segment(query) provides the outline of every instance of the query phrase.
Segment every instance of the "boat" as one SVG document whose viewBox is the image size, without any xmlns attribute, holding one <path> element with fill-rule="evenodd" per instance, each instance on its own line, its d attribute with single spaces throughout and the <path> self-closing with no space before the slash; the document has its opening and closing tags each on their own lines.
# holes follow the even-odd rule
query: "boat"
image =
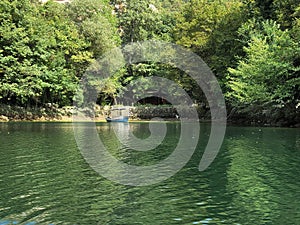
<svg viewBox="0 0 300 225">
<path fill-rule="evenodd" d="M 111 117 L 106 117 L 106 121 L 109 122 L 128 122 L 129 117 L 123 116 L 118 116 L 120 117 L 110 118 Z"/>
<path fill-rule="evenodd" d="M 128 122 L 129 118 L 129 108 L 127 107 L 113 107 L 111 110 L 111 116 L 106 117 L 106 121 L 109 122 Z"/>
</svg>

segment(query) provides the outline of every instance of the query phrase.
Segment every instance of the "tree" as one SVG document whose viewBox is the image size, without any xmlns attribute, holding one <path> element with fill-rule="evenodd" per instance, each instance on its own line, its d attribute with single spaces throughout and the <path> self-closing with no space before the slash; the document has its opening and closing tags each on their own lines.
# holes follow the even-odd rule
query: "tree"
<svg viewBox="0 0 300 225">
<path fill-rule="evenodd" d="M 290 36 L 288 31 L 282 31 L 279 24 L 271 20 L 260 22 L 252 20 L 240 29 L 240 33 L 243 38 L 241 40 L 248 43 L 244 48 L 246 58 L 240 59 L 237 68 L 229 68 L 228 84 L 230 91 L 226 94 L 232 105 L 238 108 L 244 108 L 248 109 L 259 108 L 288 108 L 290 107 L 294 109 L 299 101 L 299 89 L 300 85 L 299 68 L 295 64 L 295 58 L 299 58 L 300 51 L 299 44 L 294 41 Z"/>
<path fill-rule="evenodd" d="M 118 19 L 119 32 L 121 36 L 122 42 L 125 45 L 131 43 L 154 39 L 168 41 L 172 40 L 172 31 L 174 24 L 174 19 L 173 15 L 169 14 L 171 8 L 166 7 L 166 1 L 162 2 L 155 0 L 149 2 L 144 0 L 142 1 L 133 0 L 127 1 L 118 0 L 116 1 L 111 1 Z M 129 64 L 122 70 L 122 74 L 119 73 L 118 75 L 113 77 L 113 83 L 117 80 L 121 83 L 123 87 L 130 83 L 133 84 L 135 79 L 140 78 L 158 75 L 158 71 L 167 68 L 165 67 L 160 67 L 156 64 L 152 62 L 142 62 L 135 64 Z"/>
<path fill-rule="evenodd" d="M 247 14 L 243 4 L 240 3 L 240 1 L 228 1 L 223 3 L 225 8 L 223 14 L 222 12 L 221 17 L 217 23 L 217 25 L 212 31 L 210 35 L 207 43 L 203 51 L 198 54 L 203 57 L 214 73 L 219 80 L 221 85 L 225 89 L 226 75 L 228 67 L 235 66 L 237 62 L 236 57 L 239 56 L 243 56 L 243 45 L 238 39 L 238 29 L 249 19 L 244 15 Z"/>
<path fill-rule="evenodd" d="M 300 6 L 300 4 L 298 0 L 288 0 L 284 1 L 278 0 L 273 0 L 273 11 L 274 17 L 273 19 L 280 23 L 281 27 L 285 29 L 288 28 L 292 28 L 297 17 L 297 8 L 299 8 Z M 299 14 L 298 17 L 299 19 Z"/>
<path fill-rule="evenodd" d="M 73 23 L 65 17 L 63 5 L 52 2 L 42 5 L 38 3 L 32 3 L 28 0 L 23 0 L 19 1 L 2 1 L 0 14 L 1 32 L 0 43 L 1 47 L 0 52 L 0 68 L 1 74 L 0 91 L 1 101 L 8 104 L 29 105 L 41 105 L 47 102 L 57 103 L 61 105 L 70 104 L 70 101 L 76 89 L 76 85 L 79 77 L 79 68 L 90 60 L 89 54 L 85 53 L 86 44 L 80 37 Z"/>
<path fill-rule="evenodd" d="M 237 30 L 246 19 L 243 5 L 240 1 L 232 0 L 213 1 L 205 0 L 194 0 L 186 2 L 183 12 L 179 16 L 175 30 L 176 43 L 185 47 L 189 48 L 201 56 L 204 60 L 212 69 L 218 77 L 222 78 L 229 65 L 230 67 L 235 60 L 234 56 L 240 54 L 241 45 L 237 40 Z"/>
<path fill-rule="evenodd" d="M 298 0 L 284 0 L 286 1 L 278 0 L 243 0 L 244 5 L 248 15 L 249 16 L 256 19 L 261 20 L 271 19 L 276 21 L 280 24 L 282 28 L 291 28 L 293 24 L 295 17 L 295 13 L 300 4 Z"/>
<path fill-rule="evenodd" d="M 166 22 L 169 18 L 166 17 L 166 11 L 162 7 L 161 2 L 154 0 L 150 1 L 146 1 L 130 0 L 128 1 L 118 0 L 116 1 L 112 1 L 115 7 L 115 11 L 118 18 L 119 24 L 119 30 L 122 37 L 122 43 L 125 44 L 132 42 L 154 39 L 165 40 L 169 40 L 169 26 L 173 25 Z"/>
<path fill-rule="evenodd" d="M 96 59 L 98 58 L 107 51 L 116 46 L 120 44 L 120 39 L 117 30 L 117 21 L 112 8 L 107 1 L 95 0 L 73 0 L 67 7 L 68 14 L 71 19 L 75 22 L 80 33 L 84 37 L 86 42 L 89 43 L 89 51 L 93 53 L 93 57 Z"/>
</svg>

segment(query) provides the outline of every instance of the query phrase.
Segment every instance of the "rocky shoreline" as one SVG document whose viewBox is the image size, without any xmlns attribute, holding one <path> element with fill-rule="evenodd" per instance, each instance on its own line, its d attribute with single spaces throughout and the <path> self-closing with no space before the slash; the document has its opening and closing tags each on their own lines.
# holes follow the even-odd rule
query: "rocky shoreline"
<svg viewBox="0 0 300 225">
<path fill-rule="evenodd" d="M 20 121 L 51 122 L 72 122 L 72 118 L 74 107 L 70 106 L 63 107 L 61 108 L 54 104 L 49 103 L 43 107 L 25 108 L 25 107 L 5 105 L 0 105 L 0 122 Z M 238 112 L 233 109 L 228 112 L 227 123 L 232 125 L 255 126 L 278 127 L 293 127 L 300 128 L 300 115 L 296 113 L 296 116 L 289 115 L 291 116 L 284 115 L 284 112 L 273 111 L 267 111 L 252 113 L 251 116 L 245 113 Z M 135 107 L 130 107 L 130 121 L 148 121 L 155 117 L 162 118 L 169 121 L 177 120 L 176 117 L 177 113 L 176 108 L 168 105 L 154 106 L 143 105 Z M 95 121 L 105 121 L 105 119 L 110 113 L 110 106 L 102 106 L 96 105 L 94 109 Z M 196 107 L 199 117 L 199 121 L 210 122 L 210 111 L 199 107 Z M 86 108 L 83 113 L 91 113 L 91 109 Z M 187 113 L 192 108 L 183 108 Z"/>
<path fill-rule="evenodd" d="M 74 109 L 74 106 L 58 107 L 57 105 L 49 103 L 43 107 L 29 107 L 25 108 L 25 107 L 5 105 L 0 105 L 0 122 L 19 121 L 72 121 L 72 117 Z M 130 120 L 150 120 L 151 118 L 158 117 L 163 118 L 169 120 L 176 119 L 177 112 L 176 108 L 168 105 L 164 106 L 146 106 L 142 105 L 137 107 L 130 107 Z M 93 112 L 90 108 L 83 109 L 82 112 L 88 115 L 95 114 L 95 120 L 103 120 L 110 114 L 111 106 L 103 106 L 95 105 Z M 203 114 L 200 119 L 206 119 L 209 117 L 209 113 L 204 113 L 204 111 L 198 110 Z M 189 108 L 182 108 L 179 110 L 184 110 L 187 114 L 192 107 Z"/>
<path fill-rule="evenodd" d="M 0 105 L 0 122 L 19 121 L 59 121 L 64 119 L 71 118 L 72 114 L 72 107 L 65 107 L 59 108 L 57 105 L 53 104 L 48 104 L 44 106 L 46 107 L 25 107 L 5 105 Z"/>
</svg>

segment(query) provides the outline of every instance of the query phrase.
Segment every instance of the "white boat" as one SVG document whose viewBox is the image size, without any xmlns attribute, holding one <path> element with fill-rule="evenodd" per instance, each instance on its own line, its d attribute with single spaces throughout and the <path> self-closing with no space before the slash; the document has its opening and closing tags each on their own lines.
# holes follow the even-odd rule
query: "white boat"
<svg viewBox="0 0 300 225">
<path fill-rule="evenodd" d="M 129 107 L 113 107 L 111 110 L 111 116 L 107 117 L 106 116 L 106 121 L 109 122 L 128 122 L 129 118 Z"/>
</svg>

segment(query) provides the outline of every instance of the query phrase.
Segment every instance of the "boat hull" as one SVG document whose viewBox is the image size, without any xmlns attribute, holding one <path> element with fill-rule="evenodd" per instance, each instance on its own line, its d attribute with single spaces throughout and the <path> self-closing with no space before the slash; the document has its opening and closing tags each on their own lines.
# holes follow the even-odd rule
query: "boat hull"
<svg viewBox="0 0 300 225">
<path fill-rule="evenodd" d="M 129 117 L 125 116 L 121 116 L 119 117 L 112 118 L 108 117 L 106 119 L 107 122 L 128 122 Z"/>
</svg>

